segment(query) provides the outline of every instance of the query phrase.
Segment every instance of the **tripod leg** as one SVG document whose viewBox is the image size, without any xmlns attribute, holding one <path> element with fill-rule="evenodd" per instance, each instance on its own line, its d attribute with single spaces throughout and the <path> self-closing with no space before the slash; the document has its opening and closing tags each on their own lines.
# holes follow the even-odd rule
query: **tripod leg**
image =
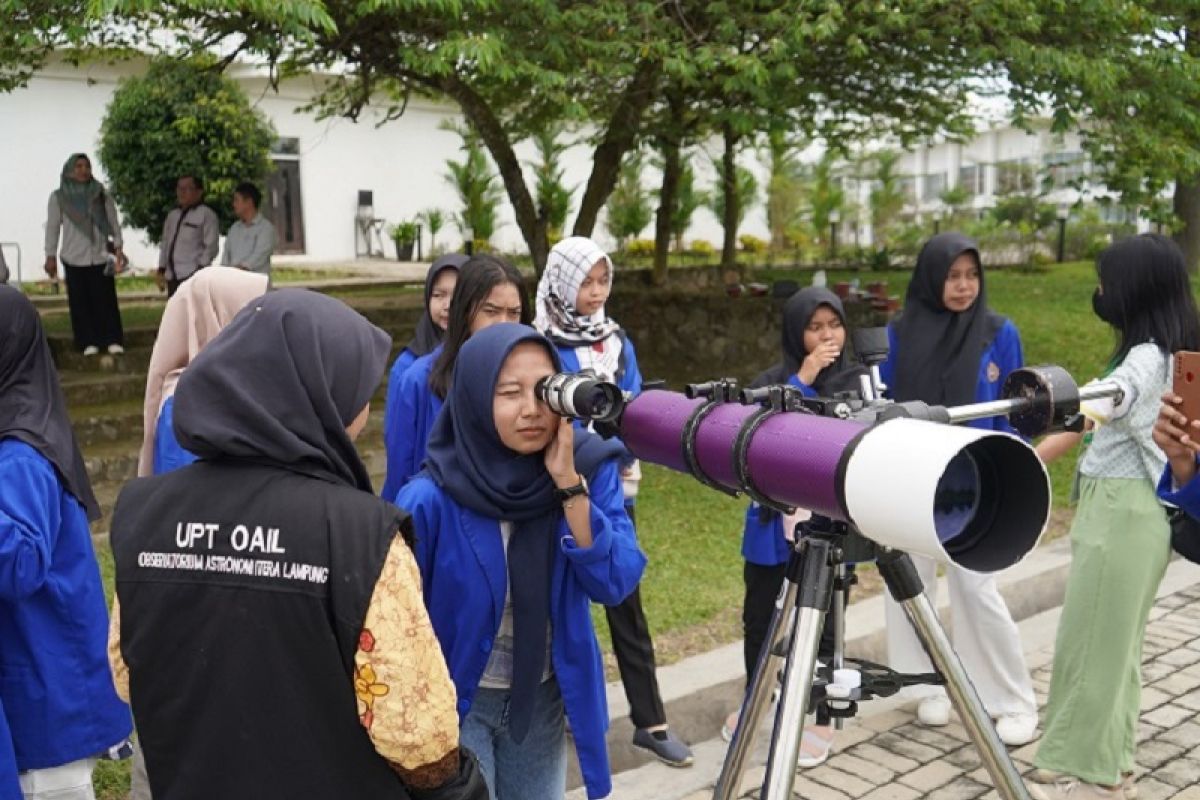
<svg viewBox="0 0 1200 800">
<path fill-rule="evenodd" d="M 791 800 L 796 774 L 805 718 L 808 710 L 816 666 L 820 638 L 826 613 L 830 610 L 836 564 L 841 558 L 840 546 L 830 539 L 818 536 L 804 538 L 799 545 L 798 612 L 787 659 L 780 701 L 776 716 L 763 790 L 762 800 Z"/>
<path fill-rule="evenodd" d="M 741 710 L 733 737 L 714 791 L 714 800 L 733 800 L 737 797 L 748 759 L 753 750 L 759 726 L 768 706 L 771 693 L 784 658 L 778 651 L 792 631 L 798 588 L 793 580 L 785 580 L 783 584 L 761 653 Z"/>
<path fill-rule="evenodd" d="M 992 721 L 941 625 L 933 606 L 923 592 L 923 587 L 910 558 L 902 552 L 893 550 L 879 553 L 878 566 L 891 594 L 901 605 L 938 673 L 945 678 L 947 692 L 1000 795 L 1005 800 L 1030 800 L 1030 795 L 1020 774 L 996 732 Z"/>
</svg>

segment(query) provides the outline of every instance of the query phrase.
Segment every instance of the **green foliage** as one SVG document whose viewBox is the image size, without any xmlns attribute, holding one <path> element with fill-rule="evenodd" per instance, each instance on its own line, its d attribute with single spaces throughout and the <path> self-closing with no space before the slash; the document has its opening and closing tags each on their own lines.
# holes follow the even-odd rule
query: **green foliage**
<svg viewBox="0 0 1200 800">
<path fill-rule="evenodd" d="M 648 194 L 641 182 L 642 154 L 636 151 L 628 155 L 623 164 L 616 185 L 608 200 L 606 227 L 622 246 L 627 239 L 638 236 L 653 219 L 653 211 Z"/>
<path fill-rule="evenodd" d="M 653 257 L 655 250 L 655 241 L 651 239 L 634 239 L 625 244 L 623 249 L 623 253 L 628 256 L 636 258 L 642 258 Z"/>
<path fill-rule="evenodd" d="M 429 232 L 430 236 L 430 247 L 431 253 L 436 253 L 437 247 L 437 234 L 441 231 L 445 224 L 445 214 L 443 210 L 439 208 L 428 208 L 420 213 L 419 218 L 425 225 Z"/>
<path fill-rule="evenodd" d="M 737 223 L 739 227 L 744 220 L 746 213 L 754 205 L 757 198 L 758 184 L 756 177 L 749 169 L 741 165 L 737 165 L 735 170 L 737 202 Z M 721 160 L 714 160 L 713 165 L 718 175 L 713 186 L 707 194 L 707 205 L 718 221 L 724 221 L 725 195 L 722 190 L 724 183 L 723 168 Z"/>
<path fill-rule="evenodd" d="M 222 76 L 211 59 L 181 60 L 163 59 L 152 62 L 145 75 L 125 79 L 114 93 L 102 122 L 98 155 L 108 177 L 110 189 L 128 225 L 142 229 L 153 243 L 159 242 L 167 213 L 175 206 L 175 184 L 180 174 L 193 174 L 204 180 L 207 202 L 217 211 L 224 229 L 235 220 L 231 204 L 232 189 L 242 181 L 262 183 L 272 170 L 269 153 L 276 134 L 263 115 L 251 106 L 244 92 L 232 81 Z"/>
<path fill-rule="evenodd" d="M 708 194 L 696 188 L 695 172 L 691 165 L 685 162 L 681 166 L 679 181 L 676 190 L 675 205 L 671 213 L 671 234 L 675 241 L 676 251 L 683 251 L 683 239 L 690 225 L 696 210 L 707 203 Z"/>
<path fill-rule="evenodd" d="M 568 188 L 563 181 L 564 169 L 560 164 L 568 145 L 560 141 L 561 126 L 551 125 L 534 133 L 531 138 L 538 152 L 538 161 L 526 163 L 535 174 L 535 194 L 540 214 L 545 216 L 549 237 L 561 239 L 571 207 L 572 196 L 575 187 Z"/>
<path fill-rule="evenodd" d="M 905 194 L 900 185 L 897 167 L 901 154 L 897 151 L 885 150 L 875 154 L 869 162 L 873 184 L 869 196 L 873 241 L 878 248 L 885 249 L 889 247 L 891 234 L 907 201 Z"/>
<path fill-rule="evenodd" d="M 455 223 L 462 234 L 477 242 L 489 242 L 495 231 L 499 204 L 503 192 L 496 184 L 497 178 L 476 135 L 471 130 L 452 127 L 462 138 L 463 161 L 446 160 L 445 179 L 457 192 L 462 208 L 455 216 Z"/>
<path fill-rule="evenodd" d="M 755 236 L 747 234 L 741 234 L 738 239 L 742 251 L 758 255 L 768 252 L 769 246 L 767 242 Z"/>
<path fill-rule="evenodd" d="M 414 221 L 401 221 L 389 227 L 388 232 L 391 239 L 398 245 L 408 245 L 415 242 L 419 228 L 418 222 Z"/>
<path fill-rule="evenodd" d="M 806 187 L 804 168 L 799 159 L 801 144 L 791 140 L 781 131 L 776 129 L 769 132 L 764 152 L 768 175 L 766 191 L 766 208 L 771 250 L 778 251 L 785 249 L 787 232 L 802 224 L 802 211 L 804 206 Z"/>
<path fill-rule="evenodd" d="M 840 154 L 828 149 L 813 168 L 811 187 L 809 196 L 811 209 L 811 222 L 814 235 L 817 239 L 823 239 L 830 231 L 833 213 L 843 214 L 845 203 L 845 195 L 840 182 L 833 172 L 834 167 L 840 160 Z"/>
<path fill-rule="evenodd" d="M 687 245 L 686 252 L 691 255 L 702 256 L 712 256 L 716 251 L 712 243 L 703 239 L 694 239 Z"/>
</svg>

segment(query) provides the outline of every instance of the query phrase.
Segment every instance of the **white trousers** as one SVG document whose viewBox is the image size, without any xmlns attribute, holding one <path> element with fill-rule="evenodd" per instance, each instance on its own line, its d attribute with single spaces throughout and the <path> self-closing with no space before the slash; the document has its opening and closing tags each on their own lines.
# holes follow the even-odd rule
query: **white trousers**
<svg viewBox="0 0 1200 800">
<path fill-rule="evenodd" d="M 50 768 L 26 771 L 19 774 L 20 787 L 24 796 L 24 800 L 95 800 L 92 784 L 92 774 L 96 759 L 87 758 Z"/>
<path fill-rule="evenodd" d="M 952 643 L 971 681 L 990 715 L 1036 713 L 1037 707 L 1029 671 L 1025 663 L 1018 629 L 998 590 L 995 575 L 972 572 L 956 566 L 947 566 L 947 573 L 953 622 Z M 932 671 L 931 663 L 899 604 L 887 596 L 885 602 L 889 667 L 900 672 L 913 673 Z M 930 558 L 913 555 L 912 559 L 932 604 L 937 607 L 937 563 Z M 910 696 L 923 698 L 935 694 L 945 694 L 944 687 L 920 686 L 909 690 Z"/>
</svg>

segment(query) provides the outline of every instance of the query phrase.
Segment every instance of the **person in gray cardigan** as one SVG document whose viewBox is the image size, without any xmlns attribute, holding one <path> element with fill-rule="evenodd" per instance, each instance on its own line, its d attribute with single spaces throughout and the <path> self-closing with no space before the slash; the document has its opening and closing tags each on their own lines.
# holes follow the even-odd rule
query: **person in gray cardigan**
<svg viewBox="0 0 1200 800">
<path fill-rule="evenodd" d="M 70 317 L 76 346 L 86 355 L 96 355 L 103 347 L 113 354 L 123 353 L 123 330 L 117 298 L 114 274 L 123 270 L 126 262 L 119 218 L 113 199 L 102 184 L 93 177 L 90 159 L 83 152 L 71 155 L 62 168 L 59 187 L 49 195 L 45 237 L 45 271 L 52 280 L 57 280 L 59 258 L 65 270 Z"/>
<path fill-rule="evenodd" d="M 164 223 L 157 275 L 161 285 L 165 281 L 169 297 L 173 295 L 181 283 L 189 278 L 197 271 L 212 264 L 218 253 L 219 221 L 215 211 L 203 202 L 204 196 L 203 182 L 197 175 L 185 174 L 177 179 L 176 190 L 177 207 L 170 211 Z"/>
<path fill-rule="evenodd" d="M 271 258 L 276 240 L 275 226 L 258 212 L 262 193 L 253 183 L 243 182 L 235 188 L 232 201 L 233 209 L 238 219 L 230 228 L 227 234 L 221 261 L 221 265 L 269 275 Z"/>
</svg>

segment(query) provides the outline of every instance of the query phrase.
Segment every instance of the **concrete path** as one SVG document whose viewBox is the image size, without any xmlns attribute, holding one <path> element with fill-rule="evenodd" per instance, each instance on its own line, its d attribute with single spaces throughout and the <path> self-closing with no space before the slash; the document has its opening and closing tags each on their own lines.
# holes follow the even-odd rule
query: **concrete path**
<svg viewBox="0 0 1200 800">
<path fill-rule="evenodd" d="M 800 772 L 794 797 L 806 800 L 913 800 L 967 800 L 997 796 L 959 722 L 937 730 L 915 724 L 910 699 L 892 698 L 863 704 L 864 713 L 839 734 L 834 754 L 824 766 Z M 1138 784 L 1141 800 L 1200 800 L 1200 567 L 1176 559 L 1169 568 L 1152 615 L 1145 646 L 1144 681 L 1138 751 Z M 727 745 L 716 737 L 695 744 L 696 764 L 690 769 L 674 769 L 654 763 L 615 775 L 612 800 L 709 800 Z M 1039 703 L 1044 704 L 1049 682 L 1054 640 L 1060 610 L 1057 606 L 1028 617 L 1019 625 L 1029 664 L 1033 672 Z M 744 798 L 755 798 L 764 773 L 766 732 L 756 762 L 743 786 Z M 1021 770 L 1030 770 L 1037 742 L 1012 751 Z M 678 665 L 680 669 L 701 671 L 719 657 L 713 654 Z M 584 800 L 586 794 L 577 789 L 568 794 L 569 800 Z M 852 606 L 850 630 L 854 630 L 854 610 Z M 664 678 L 664 689 L 672 684 Z"/>
</svg>

